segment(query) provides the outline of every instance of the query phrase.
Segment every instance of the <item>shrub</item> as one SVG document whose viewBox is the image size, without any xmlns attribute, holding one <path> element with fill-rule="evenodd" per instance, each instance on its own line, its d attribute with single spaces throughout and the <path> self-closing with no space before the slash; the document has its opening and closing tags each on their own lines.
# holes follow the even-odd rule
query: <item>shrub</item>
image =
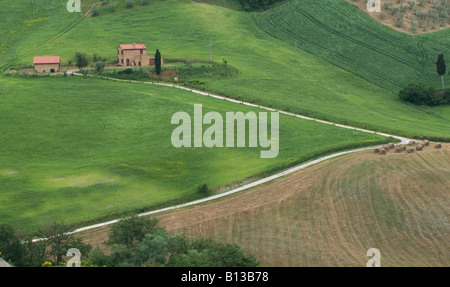
<svg viewBox="0 0 450 287">
<path fill-rule="evenodd" d="M 95 17 L 100 15 L 99 11 L 98 11 L 97 7 L 94 7 L 93 11 L 92 9 L 92 16 Z"/>
<path fill-rule="evenodd" d="M 124 70 L 118 72 L 118 74 L 125 74 L 130 75 L 128 74 L 132 74 L 135 72 L 130 68 L 128 68 Z"/>
<path fill-rule="evenodd" d="M 99 73 L 102 73 L 105 67 L 106 63 L 107 62 L 100 61 L 96 61 L 98 62 L 95 62 L 96 71 Z"/>
<path fill-rule="evenodd" d="M 149 4 L 149 0 L 141 0 L 141 4 L 144 5 L 148 5 Z"/>
<path fill-rule="evenodd" d="M 410 102 L 417 105 L 423 105 L 434 106 L 450 104 L 450 90 L 440 91 L 436 91 L 434 88 L 425 86 L 423 83 L 419 83 L 415 82 L 410 84 L 399 92 L 399 96 L 402 100 Z"/>
<path fill-rule="evenodd" d="M 429 104 L 430 100 L 430 95 L 436 91 L 432 88 L 425 86 L 425 84 L 417 82 L 412 82 L 414 83 L 411 83 L 399 92 L 399 96 L 402 100 L 410 102 L 417 105 L 428 104 Z"/>
<path fill-rule="evenodd" d="M 126 3 L 126 7 L 128 8 L 132 8 L 136 5 L 135 4 L 133 0 L 127 0 Z"/>
<path fill-rule="evenodd" d="M 247 11 L 261 11 L 269 8 L 278 2 L 284 1 L 282 0 L 239 0 L 239 2 L 244 10 Z"/>
<path fill-rule="evenodd" d="M 210 193 L 210 189 L 209 189 L 207 184 L 203 184 L 203 185 L 198 186 L 197 191 L 201 194 L 208 194 Z"/>
<path fill-rule="evenodd" d="M 116 5 L 114 3 L 110 3 L 107 7 L 107 9 L 112 13 L 113 11 L 114 13 L 116 9 Z"/>
</svg>

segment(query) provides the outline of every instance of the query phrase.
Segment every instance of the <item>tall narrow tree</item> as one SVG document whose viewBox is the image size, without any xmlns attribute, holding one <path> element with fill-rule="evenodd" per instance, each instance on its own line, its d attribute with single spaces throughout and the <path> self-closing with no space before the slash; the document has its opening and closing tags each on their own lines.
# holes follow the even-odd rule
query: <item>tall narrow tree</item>
<svg viewBox="0 0 450 287">
<path fill-rule="evenodd" d="M 161 71 L 161 56 L 159 50 L 160 49 L 157 49 L 155 55 L 155 71 L 157 75 L 160 75 Z"/>
<path fill-rule="evenodd" d="M 446 71 L 446 67 L 445 63 L 444 56 L 443 54 L 439 54 L 438 57 L 436 64 L 437 70 L 438 75 L 440 75 L 442 80 L 443 91 L 445 89 L 444 84 L 444 76 Z"/>
</svg>

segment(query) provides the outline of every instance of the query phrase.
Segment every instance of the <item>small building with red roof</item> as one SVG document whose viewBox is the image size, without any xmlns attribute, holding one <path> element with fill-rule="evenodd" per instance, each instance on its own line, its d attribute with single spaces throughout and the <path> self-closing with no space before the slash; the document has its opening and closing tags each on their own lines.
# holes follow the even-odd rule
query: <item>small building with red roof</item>
<svg viewBox="0 0 450 287">
<path fill-rule="evenodd" d="M 155 59 L 154 55 L 147 55 L 147 48 L 141 41 L 141 44 L 122 44 L 118 46 L 117 50 L 118 64 L 123 67 L 134 67 L 151 66 L 155 66 Z M 161 64 L 163 64 L 163 60 L 161 58 Z"/>
<path fill-rule="evenodd" d="M 60 71 L 60 56 L 36 56 L 33 61 L 35 69 L 35 71 L 42 73 L 49 72 L 51 73 Z"/>
</svg>

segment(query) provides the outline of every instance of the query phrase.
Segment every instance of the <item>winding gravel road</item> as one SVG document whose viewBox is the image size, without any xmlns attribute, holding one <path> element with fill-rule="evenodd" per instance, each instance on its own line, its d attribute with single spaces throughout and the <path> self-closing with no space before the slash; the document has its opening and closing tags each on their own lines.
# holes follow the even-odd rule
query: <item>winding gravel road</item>
<svg viewBox="0 0 450 287">
<path fill-rule="evenodd" d="M 371 149 L 374 147 L 366 147 L 340 152 L 319 158 L 293 167 L 273 175 L 222 193 L 186 203 L 139 214 L 137 216 L 146 216 L 180 208 L 194 205 L 218 199 L 244 190 L 249 189 L 287 175 L 329 159 L 343 155 Z M 236 103 L 258 108 L 303 119 L 310 120 L 338 127 L 355 130 L 368 133 L 376 134 L 387 137 L 391 137 L 400 140 L 402 144 L 406 144 L 412 139 L 384 133 L 380 133 L 373 131 L 335 123 L 314 118 L 301 115 L 280 110 L 267 107 L 233 99 L 218 95 L 209 93 L 172 84 L 158 83 L 116 79 L 112 78 L 102 77 L 103 79 L 134 83 L 142 83 L 170 87 L 186 90 L 197 94 Z M 113 224 L 122 219 L 122 218 L 117 219 L 101 223 L 80 228 L 68 233 L 72 234 Z M 43 240 L 46 238 L 35 238 L 32 242 Z M 75 75 L 82 76 L 82 74 L 72 73 Z"/>
</svg>

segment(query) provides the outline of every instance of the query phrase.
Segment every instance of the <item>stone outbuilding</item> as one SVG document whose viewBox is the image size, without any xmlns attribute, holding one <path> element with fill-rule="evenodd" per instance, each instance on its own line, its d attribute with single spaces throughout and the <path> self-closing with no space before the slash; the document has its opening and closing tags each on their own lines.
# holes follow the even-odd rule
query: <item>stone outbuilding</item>
<svg viewBox="0 0 450 287">
<path fill-rule="evenodd" d="M 51 73 L 60 71 L 60 56 L 35 56 L 33 62 L 35 67 L 35 71 L 42 73 L 49 72 Z"/>
<path fill-rule="evenodd" d="M 118 64 L 123 67 L 134 67 L 151 66 L 155 66 L 155 55 L 147 55 L 147 48 L 141 41 L 141 44 L 122 44 L 118 46 L 117 50 Z M 163 65 L 163 59 L 161 59 L 161 65 Z"/>
</svg>

